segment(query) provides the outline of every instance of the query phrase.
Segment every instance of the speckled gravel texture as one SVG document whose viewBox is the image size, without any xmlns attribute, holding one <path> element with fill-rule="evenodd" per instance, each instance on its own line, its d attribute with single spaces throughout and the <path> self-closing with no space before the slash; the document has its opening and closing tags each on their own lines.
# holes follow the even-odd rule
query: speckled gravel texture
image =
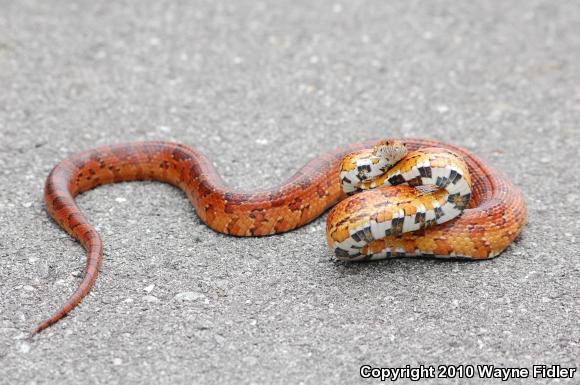
<svg viewBox="0 0 580 385">
<path fill-rule="evenodd" d="M 580 69 L 580 3 L 573 1 L 312 1 L 80 1 L 0 0 L 0 384 L 302 384 L 377 383 L 358 377 L 361 364 L 377 366 L 487 364 L 529 368 L 534 364 L 578 365 L 580 354 L 580 208 Z M 131 183 L 100 187 L 77 198 L 80 205 L 103 236 L 106 256 L 98 281 L 91 294 L 67 318 L 32 340 L 25 339 L 30 329 L 57 308 L 77 286 L 84 263 L 84 250 L 53 223 L 42 207 L 43 182 L 52 166 L 69 154 L 103 144 L 152 139 L 176 140 L 198 148 L 212 160 L 233 188 L 258 188 L 279 183 L 317 154 L 349 142 L 389 136 L 414 136 L 440 139 L 466 147 L 509 175 L 526 196 L 530 218 L 521 238 L 497 259 L 476 263 L 411 258 L 361 264 L 337 263 L 324 240 L 325 217 L 286 235 L 242 239 L 217 234 L 201 223 L 181 191 L 159 183 Z M 466 383 L 457 379 L 424 381 L 419 384 Z M 530 379 L 507 381 L 511 384 L 546 383 Z M 501 383 L 474 379 L 468 383 Z"/>
</svg>

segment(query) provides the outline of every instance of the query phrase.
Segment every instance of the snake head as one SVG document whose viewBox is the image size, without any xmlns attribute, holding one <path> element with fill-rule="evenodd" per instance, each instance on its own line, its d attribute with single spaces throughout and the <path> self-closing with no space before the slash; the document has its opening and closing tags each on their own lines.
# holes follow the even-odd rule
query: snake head
<svg viewBox="0 0 580 385">
<path fill-rule="evenodd" d="M 385 159 L 390 165 L 394 165 L 400 160 L 407 154 L 407 149 L 405 144 L 401 142 L 394 140 L 389 139 L 387 140 L 383 140 L 374 145 L 373 151 L 374 155 L 381 158 Z"/>
</svg>

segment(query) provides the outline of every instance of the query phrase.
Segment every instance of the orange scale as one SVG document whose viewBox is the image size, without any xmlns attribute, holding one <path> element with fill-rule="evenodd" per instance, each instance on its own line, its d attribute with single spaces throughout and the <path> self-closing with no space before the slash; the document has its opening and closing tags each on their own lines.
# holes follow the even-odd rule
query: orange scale
<svg viewBox="0 0 580 385">
<path fill-rule="evenodd" d="M 415 252 L 416 244 L 413 240 L 403 240 L 402 243 L 403 249 L 404 247 L 405 252 L 410 254 Z"/>
<path fill-rule="evenodd" d="M 398 207 L 403 209 L 405 216 L 411 216 L 416 214 L 417 213 L 417 209 L 416 205 L 408 203 L 404 203 L 406 204 L 402 204 Z"/>
<path fill-rule="evenodd" d="M 392 220 L 393 212 L 393 210 L 391 209 L 382 209 L 378 214 L 376 218 L 376 221 L 380 223 L 384 223 L 388 221 Z"/>
<path fill-rule="evenodd" d="M 431 252 L 436 248 L 436 244 L 433 238 L 431 237 L 418 237 L 415 241 L 417 248 L 425 252 Z"/>
<path fill-rule="evenodd" d="M 370 253 L 375 254 L 379 253 L 383 250 L 384 250 L 386 246 L 384 241 L 383 239 L 379 239 L 371 242 L 368 244 L 368 251 L 369 249 Z"/>
<path fill-rule="evenodd" d="M 464 238 L 456 237 L 452 237 L 454 238 L 450 238 L 450 242 L 453 246 L 454 251 L 459 255 L 470 255 L 472 250 L 474 249 L 474 243 L 469 240 Z"/>
<path fill-rule="evenodd" d="M 345 226 L 341 226 L 341 227 L 332 231 L 330 235 L 334 242 L 340 243 L 350 237 L 350 234 L 347 227 Z"/>
<path fill-rule="evenodd" d="M 369 253 L 369 246 L 368 244 L 366 245 L 362 248 L 360 252 L 364 255 L 368 255 Z"/>
<path fill-rule="evenodd" d="M 445 239 L 436 239 L 435 242 L 435 246 L 434 250 L 433 250 L 436 255 L 449 255 L 453 250 L 451 246 L 447 240 Z"/>
<path fill-rule="evenodd" d="M 488 257 L 489 255 L 489 250 L 487 247 L 483 246 L 476 247 L 473 253 L 473 257 L 477 259 L 484 259 Z"/>
</svg>

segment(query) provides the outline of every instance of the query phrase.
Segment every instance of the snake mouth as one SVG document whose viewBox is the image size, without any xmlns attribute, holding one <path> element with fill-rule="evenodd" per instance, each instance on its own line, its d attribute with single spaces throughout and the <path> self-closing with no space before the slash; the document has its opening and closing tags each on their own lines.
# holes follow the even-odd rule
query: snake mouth
<svg viewBox="0 0 580 385">
<path fill-rule="evenodd" d="M 391 166 L 395 164 L 407 155 L 408 151 L 405 143 L 390 139 L 378 142 L 373 148 L 373 155 L 384 160 L 387 164 Z"/>
</svg>

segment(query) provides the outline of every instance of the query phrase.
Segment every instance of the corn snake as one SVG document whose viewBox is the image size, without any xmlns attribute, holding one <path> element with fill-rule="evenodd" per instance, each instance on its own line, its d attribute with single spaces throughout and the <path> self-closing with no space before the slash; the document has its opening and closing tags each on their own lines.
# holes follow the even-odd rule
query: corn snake
<svg viewBox="0 0 580 385">
<path fill-rule="evenodd" d="M 75 203 L 74 196 L 101 185 L 119 182 L 141 180 L 154 180 L 172 184 L 185 192 L 200 219 L 215 231 L 236 236 L 261 236 L 285 232 L 307 224 L 328 209 L 346 198 L 339 179 L 340 166 L 345 156 L 374 146 L 378 141 L 368 141 L 349 145 L 321 155 L 309 162 L 283 183 L 268 189 L 248 192 L 231 190 L 227 186 L 208 159 L 198 151 L 181 144 L 169 142 L 138 142 L 101 147 L 74 155 L 57 164 L 46 180 L 44 198 L 47 211 L 55 221 L 84 247 L 87 253 L 85 273 L 77 289 L 61 308 L 33 330 L 33 334 L 40 332 L 64 317 L 87 295 L 96 280 L 103 253 L 103 245 L 100 236 Z M 471 176 L 472 188 L 468 206 L 458 218 L 410 233 L 392 235 L 390 240 L 375 240 L 373 247 L 387 248 L 386 241 L 395 242 L 397 253 L 385 256 L 403 256 L 408 251 L 422 250 L 424 254 L 436 256 L 454 256 L 454 246 L 460 246 L 471 253 L 461 252 L 462 258 L 485 259 L 495 256 L 505 249 L 520 233 L 526 218 L 527 209 L 521 193 L 504 174 L 490 167 L 476 156 L 459 147 L 431 140 L 401 138 L 411 152 L 429 146 L 451 151 L 462 158 Z M 414 246 L 422 240 L 429 240 L 419 249 Z M 394 190 L 406 188 L 401 185 Z M 334 208 L 342 210 L 342 205 Z"/>
</svg>

